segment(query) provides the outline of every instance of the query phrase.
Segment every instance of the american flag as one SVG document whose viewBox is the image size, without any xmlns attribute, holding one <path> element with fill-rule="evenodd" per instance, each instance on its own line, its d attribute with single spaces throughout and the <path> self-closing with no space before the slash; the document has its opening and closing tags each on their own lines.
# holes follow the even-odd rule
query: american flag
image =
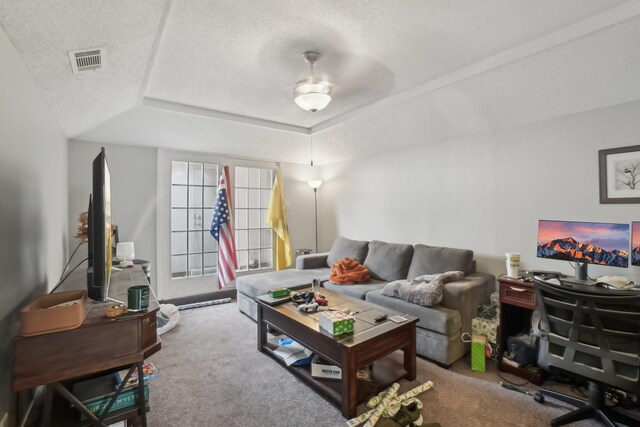
<svg viewBox="0 0 640 427">
<path fill-rule="evenodd" d="M 237 263 L 232 216 L 232 205 L 228 190 L 228 184 L 229 171 L 228 166 L 224 166 L 224 171 L 220 176 L 216 203 L 213 216 L 210 233 L 218 242 L 218 280 L 220 289 L 235 279 L 235 271 L 237 268 Z"/>
</svg>

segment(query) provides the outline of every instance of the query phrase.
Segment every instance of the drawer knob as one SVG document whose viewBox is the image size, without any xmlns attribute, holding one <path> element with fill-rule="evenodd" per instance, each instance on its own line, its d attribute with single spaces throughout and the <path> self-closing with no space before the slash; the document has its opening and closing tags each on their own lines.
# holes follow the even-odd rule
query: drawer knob
<svg viewBox="0 0 640 427">
<path fill-rule="evenodd" d="M 510 286 L 510 289 L 517 292 L 525 292 L 528 290 L 525 288 L 521 288 L 513 286 Z"/>
</svg>

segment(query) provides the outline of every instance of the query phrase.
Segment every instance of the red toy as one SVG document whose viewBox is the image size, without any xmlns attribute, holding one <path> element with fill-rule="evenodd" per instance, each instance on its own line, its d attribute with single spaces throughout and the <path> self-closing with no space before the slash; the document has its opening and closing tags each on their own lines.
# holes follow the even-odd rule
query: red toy
<svg viewBox="0 0 640 427">
<path fill-rule="evenodd" d="M 320 306 L 327 306 L 328 304 L 328 300 L 325 298 L 321 296 L 317 296 L 316 298 L 315 296 L 315 302 Z"/>
</svg>

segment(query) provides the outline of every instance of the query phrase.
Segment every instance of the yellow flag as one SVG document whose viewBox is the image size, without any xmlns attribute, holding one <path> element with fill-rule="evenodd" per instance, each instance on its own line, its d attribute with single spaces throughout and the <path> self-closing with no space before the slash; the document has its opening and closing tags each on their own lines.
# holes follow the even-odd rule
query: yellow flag
<svg viewBox="0 0 640 427">
<path fill-rule="evenodd" d="M 292 264 L 292 257 L 290 241 L 284 205 L 284 194 L 280 169 L 277 169 L 270 202 L 267 214 L 266 224 L 273 229 L 276 235 L 276 239 L 274 243 L 275 253 L 275 270 L 281 270 L 286 268 Z"/>
</svg>

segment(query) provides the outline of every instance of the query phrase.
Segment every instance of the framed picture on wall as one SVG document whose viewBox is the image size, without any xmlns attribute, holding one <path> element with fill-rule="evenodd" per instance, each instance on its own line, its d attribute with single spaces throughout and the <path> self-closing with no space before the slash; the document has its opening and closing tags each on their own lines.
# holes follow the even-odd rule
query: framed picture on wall
<svg viewBox="0 0 640 427">
<path fill-rule="evenodd" d="M 611 149 L 599 150 L 599 165 L 600 199 L 600 204 L 640 203 L 640 145 L 635 146 L 625 147 Z"/>
</svg>

